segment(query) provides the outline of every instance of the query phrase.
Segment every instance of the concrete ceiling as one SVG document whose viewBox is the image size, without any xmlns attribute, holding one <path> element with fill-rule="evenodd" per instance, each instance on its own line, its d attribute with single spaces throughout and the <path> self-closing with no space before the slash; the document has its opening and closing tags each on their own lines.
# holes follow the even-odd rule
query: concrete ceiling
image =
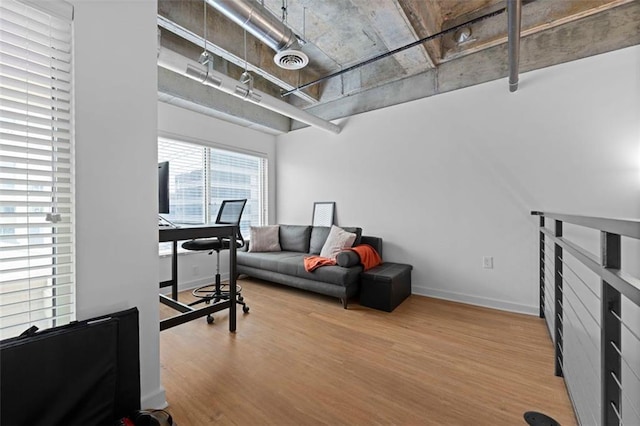
<svg viewBox="0 0 640 426">
<path fill-rule="evenodd" d="M 508 73 L 507 36 L 507 13 L 499 13 L 506 5 L 506 0 L 286 0 L 286 23 L 307 42 L 299 49 L 309 57 L 311 63 L 301 70 L 284 70 L 273 62 L 275 52 L 250 34 L 246 33 L 242 28 L 207 4 L 207 50 L 214 55 L 214 69 L 238 80 L 245 67 L 255 76 L 255 88 L 326 120 L 331 120 L 446 92 L 505 77 Z M 525 72 L 630 46 L 640 44 L 640 0 L 523 0 L 519 72 Z M 159 95 L 161 100 L 273 134 L 286 132 L 304 125 L 279 114 L 220 92 L 176 73 L 159 68 Z M 196 61 L 204 49 L 204 0 L 158 0 L 159 45 Z M 491 13 L 496 15 L 467 26 L 471 33 L 468 41 L 457 43 L 457 32 L 452 31 L 410 48 L 333 77 L 327 77 L 398 48 L 483 16 Z M 283 0 L 257 0 L 282 20 Z M 303 90 L 292 91 L 300 86 L 318 80 L 322 81 Z"/>
</svg>

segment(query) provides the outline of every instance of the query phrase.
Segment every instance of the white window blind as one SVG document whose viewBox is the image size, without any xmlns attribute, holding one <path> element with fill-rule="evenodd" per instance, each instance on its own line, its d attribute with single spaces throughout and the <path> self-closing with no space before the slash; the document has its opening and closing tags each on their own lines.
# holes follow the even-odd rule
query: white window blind
<svg viewBox="0 0 640 426">
<path fill-rule="evenodd" d="M 170 179 L 170 213 L 162 215 L 172 222 L 183 224 L 214 223 L 222 201 L 226 199 L 248 199 L 241 221 L 241 231 L 245 238 L 249 236 L 249 227 L 267 224 L 267 159 L 261 156 L 235 152 L 222 149 L 210 148 L 195 144 L 160 138 L 158 144 L 158 162 L 169 161 Z"/>
<path fill-rule="evenodd" d="M 170 213 L 163 216 L 172 222 L 184 224 L 203 224 L 205 220 L 205 207 L 203 202 L 205 193 L 205 181 L 206 159 L 203 147 L 188 143 L 160 140 L 158 151 L 159 161 L 169 161 L 169 177 Z"/>
<path fill-rule="evenodd" d="M 209 173 L 210 185 L 209 210 L 210 222 L 214 222 L 223 200 L 228 199 L 248 199 L 243 212 L 240 224 L 241 233 L 248 239 L 250 226 L 256 226 L 266 224 L 266 202 L 267 198 L 266 183 L 266 159 L 261 157 L 217 149 L 210 149 Z"/>
<path fill-rule="evenodd" d="M 0 5 L 0 338 L 12 337 L 19 334 L 33 324 L 42 329 L 67 323 L 74 319 L 75 311 L 74 281 L 73 180 L 71 95 L 72 7 L 64 2 L 44 2 L 41 7 L 12 0 L 1 0 Z"/>
</svg>

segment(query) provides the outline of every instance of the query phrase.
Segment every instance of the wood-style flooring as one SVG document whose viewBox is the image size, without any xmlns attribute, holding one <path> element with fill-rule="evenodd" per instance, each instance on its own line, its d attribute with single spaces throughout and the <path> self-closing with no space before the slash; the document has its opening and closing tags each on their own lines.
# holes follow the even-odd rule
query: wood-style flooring
<svg viewBox="0 0 640 426">
<path fill-rule="evenodd" d="M 161 377 L 171 413 L 178 426 L 233 425 L 526 425 L 522 415 L 527 411 L 538 411 L 553 417 L 564 426 L 575 425 L 576 421 L 562 379 L 554 376 L 553 348 L 543 321 L 536 317 L 509 313 L 413 295 L 391 313 L 370 309 L 351 302 L 347 310 L 343 309 L 338 300 L 257 280 L 239 280 L 251 311 L 247 315 L 238 310 L 238 328 L 235 334 L 228 331 L 228 311 L 215 313 L 215 324 L 209 325 L 204 318 L 160 332 Z M 173 311 L 161 305 L 161 318 L 173 315 Z M 183 292 L 179 300 L 188 301 L 192 295 Z"/>
</svg>

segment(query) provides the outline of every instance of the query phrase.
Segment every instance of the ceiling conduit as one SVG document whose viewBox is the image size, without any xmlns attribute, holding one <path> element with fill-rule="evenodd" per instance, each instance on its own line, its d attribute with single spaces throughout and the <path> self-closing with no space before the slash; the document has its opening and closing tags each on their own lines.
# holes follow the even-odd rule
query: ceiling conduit
<svg viewBox="0 0 640 426">
<path fill-rule="evenodd" d="M 216 9 L 221 13 L 245 29 L 272 49 L 277 52 L 287 49 L 297 42 L 302 44 L 303 42 L 300 37 L 295 34 L 292 29 L 269 12 L 269 10 L 254 0 L 204 0 L 210 5 Z"/>
<path fill-rule="evenodd" d="M 509 88 L 510 92 L 515 92 L 518 88 L 519 74 L 519 57 L 520 49 L 521 27 L 521 16 L 522 0 L 507 0 L 508 28 L 508 51 L 509 73 Z"/>
<path fill-rule="evenodd" d="M 317 117 L 309 113 L 283 101 L 251 87 L 215 70 L 209 65 L 208 67 L 187 58 L 167 48 L 160 47 L 158 55 L 158 65 L 161 67 L 193 79 L 199 82 L 249 102 L 317 128 L 337 134 L 341 131 L 340 127 L 330 122 Z"/>
</svg>

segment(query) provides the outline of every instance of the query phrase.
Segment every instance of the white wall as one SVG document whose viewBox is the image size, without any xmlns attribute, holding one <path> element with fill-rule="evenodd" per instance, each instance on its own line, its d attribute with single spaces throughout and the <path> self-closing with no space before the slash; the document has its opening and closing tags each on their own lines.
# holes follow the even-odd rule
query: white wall
<svg viewBox="0 0 640 426">
<path fill-rule="evenodd" d="M 155 0 L 135 1 L 73 0 L 75 8 L 75 95 L 77 270 L 77 318 L 84 319 L 136 306 L 140 311 L 141 390 L 143 407 L 159 407 L 166 403 L 160 380 L 159 347 L 157 208 L 157 153 L 156 149 L 157 117 L 156 19 L 157 5 Z"/>
<path fill-rule="evenodd" d="M 275 191 L 276 164 L 275 151 L 275 136 L 266 134 L 172 105 L 158 101 L 157 105 L 158 117 L 158 127 L 160 135 L 188 142 L 194 142 L 220 148 L 226 148 L 243 152 L 262 155 L 268 159 L 268 217 L 270 223 L 275 223 L 276 212 Z M 211 283 L 215 270 L 215 255 L 210 256 L 206 253 L 192 253 L 180 254 L 178 270 L 179 274 L 179 286 L 181 290 Z M 163 256 L 160 261 L 160 275 L 162 280 L 170 279 L 170 257 Z M 223 279 L 228 278 L 228 253 L 223 251 L 220 256 L 220 266 Z M 222 94 L 219 96 L 230 96 Z"/>
<path fill-rule="evenodd" d="M 640 47 L 638 46 L 521 75 L 520 90 L 510 94 L 505 79 L 344 119 L 344 129 L 338 136 L 309 128 L 277 137 L 277 223 L 310 223 L 313 201 L 337 201 L 338 225 L 363 227 L 365 234 L 384 238 L 384 260 L 413 264 L 413 293 L 529 313 L 537 313 L 537 218 L 529 216 L 531 209 L 607 217 L 640 218 Z M 494 269 L 482 269 L 482 256 L 494 256 Z"/>
<path fill-rule="evenodd" d="M 158 293 L 158 281 L 165 278 L 168 260 L 161 264 L 158 254 L 157 227 L 157 129 L 164 134 L 183 135 L 189 138 L 264 153 L 268 156 L 271 176 L 270 216 L 275 219 L 275 137 L 247 129 L 157 102 L 157 4 L 155 0 L 136 1 L 72 0 L 75 10 L 75 80 L 77 268 L 77 318 L 84 319 L 135 306 L 140 310 L 141 385 L 143 407 L 160 407 L 166 404 L 164 392 L 160 382 Z M 212 277 L 212 257 L 193 254 L 186 263 L 188 267 L 182 271 L 194 285 Z M 198 274 L 193 274 L 193 265 L 197 266 Z M 221 261 L 226 270 L 227 257 Z"/>
</svg>

